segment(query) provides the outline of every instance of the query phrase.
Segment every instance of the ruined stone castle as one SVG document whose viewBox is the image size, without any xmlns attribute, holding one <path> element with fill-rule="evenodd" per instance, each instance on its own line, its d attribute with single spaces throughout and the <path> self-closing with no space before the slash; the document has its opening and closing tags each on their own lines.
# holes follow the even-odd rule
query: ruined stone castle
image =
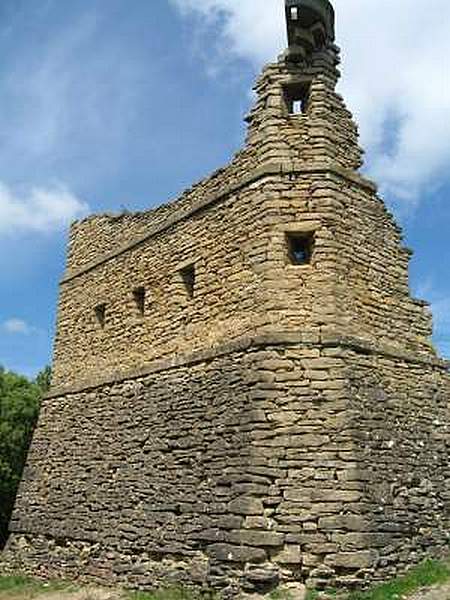
<svg viewBox="0 0 450 600">
<path fill-rule="evenodd" d="M 264 69 L 255 87 L 257 100 L 249 115 L 245 146 L 227 166 L 185 192 L 177 201 L 147 212 L 120 216 L 94 216 L 72 225 L 66 273 L 61 283 L 52 390 L 43 405 L 14 512 L 4 563 L 42 576 L 86 577 L 114 584 L 146 587 L 176 583 L 204 585 L 236 595 L 243 591 L 267 591 L 284 582 L 305 582 L 312 586 L 351 585 L 387 578 L 448 547 L 450 516 L 450 375 L 431 345 L 431 315 L 426 303 L 412 298 L 407 279 L 411 253 L 402 243 L 402 234 L 371 182 L 359 173 L 363 160 L 354 122 L 336 88 L 340 52 L 334 44 L 334 15 L 328 0 L 286 0 L 290 50 Z"/>
</svg>

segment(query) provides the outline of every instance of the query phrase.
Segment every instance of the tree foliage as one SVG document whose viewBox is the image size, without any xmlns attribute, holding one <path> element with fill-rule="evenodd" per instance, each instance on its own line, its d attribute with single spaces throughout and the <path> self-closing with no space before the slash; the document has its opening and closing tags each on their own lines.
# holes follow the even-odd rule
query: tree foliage
<svg viewBox="0 0 450 600">
<path fill-rule="evenodd" d="M 49 367 L 43 370 L 37 377 L 35 381 L 31 381 L 25 377 L 6 371 L 0 367 L 0 549 L 6 539 L 8 524 L 32 435 L 38 417 L 40 398 L 49 390 L 51 372 Z"/>
</svg>

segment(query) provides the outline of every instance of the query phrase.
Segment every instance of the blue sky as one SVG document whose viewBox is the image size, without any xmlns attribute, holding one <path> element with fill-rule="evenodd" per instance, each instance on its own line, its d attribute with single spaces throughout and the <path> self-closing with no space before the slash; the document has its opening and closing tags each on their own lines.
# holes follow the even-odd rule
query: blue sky
<svg viewBox="0 0 450 600">
<path fill-rule="evenodd" d="M 283 44 L 282 1 L 268 0 L 264 7 L 256 0 L 93 0 L 2 0 L 0 7 L 0 287 L 0 364 L 31 376 L 50 361 L 58 283 L 64 269 L 64 246 L 69 221 L 88 212 L 109 212 L 150 208 L 174 197 L 186 187 L 228 161 L 243 141 L 243 117 L 251 104 L 251 86 L 263 62 L 275 58 Z M 367 172 L 380 182 L 387 200 L 405 229 L 406 243 L 416 251 L 411 268 L 412 291 L 432 301 L 436 319 L 436 341 L 444 354 L 450 357 L 450 250 L 448 246 L 450 181 L 450 82 L 442 56 L 448 55 L 449 7 L 440 0 L 434 0 L 441 10 L 439 23 L 421 12 L 414 0 L 400 0 L 397 14 L 386 0 L 336 0 L 339 41 L 344 49 L 342 91 L 361 124 L 363 143 L 368 149 Z M 380 3 L 391 7 L 389 23 L 379 23 Z M 404 11 L 415 7 L 414 17 L 406 19 Z M 429 37 L 422 32 L 427 28 L 434 33 Z"/>
</svg>

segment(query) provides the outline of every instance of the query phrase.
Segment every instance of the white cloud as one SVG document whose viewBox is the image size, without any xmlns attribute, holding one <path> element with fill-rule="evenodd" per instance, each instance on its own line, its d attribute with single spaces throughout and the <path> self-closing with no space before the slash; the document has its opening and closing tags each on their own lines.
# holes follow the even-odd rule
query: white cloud
<svg viewBox="0 0 450 600">
<path fill-rule="evenodd" d="M 56 185 L 49 187 L 36 187 L 26 190 L 23 194 L 19 194 L 5 184 L 0 181 L 0 235 L 17 233 L 17 231 L 27 231 L 43 233 L 54 231 L 62 228 L 76 218 L 85 214 L 88 210 L 88 205 L 79 199 L 62 185 Z"/>
<path fill-rule="evenodd" d="M 339 87 L 360 124 L 362 142 L 368 151 L 369 173 L 381 183 L 385 191 L 400 199 L 415 202 L 426 187 L 443 185 L 449 177 L 450 145 L 450 89 L 448 73 L 450 6 L 449 0 L 433 0 L 423 3 L 407 0 L 334 0 L 337 19 L 337 41 L 343 50 L 343 79 Z M 199 16 L 203 25 L 212 25 L 221 32 L 214 57 L 229 60 L 231 56 L 249 59 L 258 69 L 264 62 L 274 60 L 285 44 L 283 0 L 200 0 L 170 0 L 184 15 L 191 14 Z"/>
<path fill-rule="evenodd" d="M 230 52 L 238 56 L 250 59 L 258 67 L 267 61 L 273 60 L 283 47 L 285 42 L 284 35 L 284 11 L 283 6 L 284 0 L 265 0 L 264 4 L 256 0 L 170 0 L 180 11 L 182 15 L 186 16 L 192 13 L 205 18 L 207 25 L 215 26 L 221 24 L 223 37 L 227 43 L 223 44 L 223 39 L 218 42 L 217 48 L 224 60 L 228 60 Z"/>
<path fill-rule="evenodd" d="M 34 328 L 27 324 L 24 320 L 17 318 L 11 318 L 4 322 L 2 327 L 5 332 L 11 334 L 30 335 L 28 334 L 32 333 Z"/>
</svg>

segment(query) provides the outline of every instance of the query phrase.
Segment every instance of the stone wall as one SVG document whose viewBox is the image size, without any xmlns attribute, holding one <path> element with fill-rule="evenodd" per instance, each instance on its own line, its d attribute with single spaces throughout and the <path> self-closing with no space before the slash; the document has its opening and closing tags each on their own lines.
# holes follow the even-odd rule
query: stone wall
<svg viewBox="0 0 450 600">
<path fill-rule="evenodd" d="M 334 92 L 338 75 L 336 49 L 318 53 L 310 64 L 290 65 L 281 60 L 265 69 L 256 87 L 257 101 L 249 116 L 246 144 L 229 165 L 185 192 L 177 202 L 141 214 L 92 217 L 72 227 L 67 272 L 61 287 L 53 367 L 54 387 L 69 386 L 144 366 L 157 359 L 216 346 L 249 335 L 301 330 L 307 339 L 316 341 L 337 334 L 395 346 L 426 355 L 433 352 L 429 342 L 432 323 L 425 304 L 411 299 L 408 284 L 409 251 L 402 247 L 401 233 L 377 193 L 374 185 L 357 174 L 362 154 L 357 141 L 357 129 L 340 96 Z M 286 235 L 308 231 L 314 234 L 314 254 L 310 265 L 301 268 L 290 265 Z M 300 82 L 307 82 L 309 92 L 303 114 L 290 114 L 286 94 Z M 196 271 L 194 296 L 189 298 L 180 271 L 190 263 Z M 145 314 L 137 307 L 133 291 L 145 287 Z M 104 304 L 106 321 L 100 325 L 95 309 Z"/>
<path fill-rule="evenodd" d="M 448 405 L 449 379 L 441 365 L 414 362 L 343 345 L 315 346 L 279 339 L 276 346 L 260 339 L 252 348 L 207 358 L 153 374 L 45 400 L 11 526 L 9 551 L 16 566 L 47 576 L 91 577 L 102 581 L 142 587 L 177 582 L 212 586 L 234 596 L 240 589 L 266 591 L 281 582 L 306 581 L 313 586 L 348 585 L 393 575 L 427 556 L 444 551 L 448 543 L 450 493 L 448 455 L 450 436 Z"/>
<path fill-rule="evenodd" d="M 372 527 L 365 534 L 340 536 L 335 532 L 334 537 L 342 549 L 355 550 L 364 544 L 379 553 L 377 576 L 385 578 L 395 576 L 400 565 L 406 567 L 425 559 L 436 550 L 447 554 L 450 537 L 450 466 L 448 461 L 450 446 L 450 378 L 447 370 L 391 357 L 360 356 L 352 362 L 349 391 L 350 407 L 354 414 L 353 437 L 360 462 L 360 478 L 365 487 L 363 511 L 368 517 Z"/>
<path fill-rule="evenodd" d="M 188 217 L 190 213 L 238 188 L 261 167 L 273 163 L 292 161 L 307 164 L 329 163 L 354 171 L 361 166 L 363 153 L 358 144 L 357 129 L 341 97 L 335 90 L 339 74 L 336 68 L 339 61 L 338 49 L 334 47 L 315 54 L 307 64 L 289 65 L 282 58 L 276 63 L 267 65 L 254 88 L 257 99 L 254 107 L 246 119 L 248 130 L 244 148 L 235 155 L 230 163 L 184 192 L 179 199 L 142 213 L 92 216 L 72 226 L 69 244 L 67 266 L 67 277 L 71 277 L 84 270 L 142 240 L 161 228 L 167 228 L 169 223 Z M 289 114 L 285 91 L 300 82 L 307 82 L 309 87 L 307 108 L 304 114 Z"/>
<path fill-rule="evenodd" d="M 263 251 L 260 233 L 263 225 L 259 219 L 259 210 L 265 188 L 263 180 L 258 188 L 245 190 L 229 197 L 221 203 L 180 223 L 109 261 L 63 285 L 60 296 L 58 329 L 54 360 L 54 384 L 72 384 L 88 377 L 104 376 L 119 369 L 132 368 L 175 353 L 198 350 L 248 333 L 257 319 L 262 299 L 258 267 Z M 183 282 L 182 269 L 191 263 L 195 268 L 195 290 L 192 298 Z M 139 287 L 144 287 L 146 291 L 144 315 L 139 311 L 132 292 Z M 95 307 L 103 302 L 106 306 L 105 322 L 103 328 L 96 317 Z"/>
<path fill-rule="evenodd" d="M 430 344 L 431 318 L 426 306 L 410 297 L 408 283 L 409 250 L 402 248 L 400 232 L 371 186 L 358 176 L 317 165 L 306 167 L 299 163 L 280 164 L 278 173 L 274 173 L 274 164 L 259 173 L 258 179 L 184 220 L 178 222 L 116 256 L 64 282 L 61 290 L 54 360 L 54 386 L 69 385 L 146 365 L 154 360 L 176 354 L 197 351 L 248 335 L 301 331 L 313 342 L 339 335 L 362 339 L 367 343 L 381 343 L 424 355 L 434 354 Z M 311 264 L 300 266 L 291 265 L 286 235 L 312 231 L 314 238 L 314 250 Z M 190 297 L 183 282 L 182 269 L 189 264 L 195 265 L 195 294 Z M 146 290 L 144 315 L 137 306 L 133 293 L 139 286 Z M 106 308 L 104 327 L 98 321 L 94 308 L 102 303 Z"/>
<path fill-rule="evenodd" d="M 246 146 L 228 166 L 186 192 L 179 201 L 146 214 L 92 217 L 72 227 L 67 273 L 61 284 L 52 394 L 45 400 L 18 498 L 4 564 L 46 576 L 85 577 L 134 586 L 152 586 L 178 581 L 222 589 L 231 597 L 242 591 L 268 591 L 281 582 L 297 581 L 319 586 L 361 584 L 403 571 L 407 566 L 447 548 L 450 501 L 448 457 L 450 379 L 446 364 L 438 359 L 430 341 L 432 319 L 426 304 L 411 297 L 408 282 L 409 250 L 403 247 L 401 232 L 371 184 L 356 171 L 362 163 L 356 127 L 336 90 L 338 56 L 335 46 L 294 67 L 281 60 L 265 69 L 257 85 L 257 102 L 248 119 Z M 290 245 L 292 238 L 308 238 L 311 259 L 296 265 Z M 306 90 L 302 113 L 291 114 L 289 101 Z M 186 280 L 186 267 L 195 266 L 195 285 Z M 134 293 L 145 288 L 145 302 Z"/>
<path fill-rule="evenodd" d="M 333 159 L 333 168 L 357 168 L 361 163 L 356 128 L 340 97 L 335 92 L 337 55 L 335 49 L 317 53 L 311 64 L 292 67 L 281 61 L 266 68 L 256 86 L 258 101 L 248 118 L 249 128 L 245 147 L 227 166 L 185 192 L 178 201 L 144 213 L 115 216 L 91 217 L 72 226 L 70 238 L 67 271 L 61 287 L 53 369 L 55 386 L 74 384 L 82 379 L 106 375 L 178 352 L 187 352 L 217 344 L 244 334 L 264 332 L 280 319 L 270 304 L 263 270 L 275 254 L 285 265 L 287 258 L 284 232 L 275 227 L 282 222 L 320 227 L 324 210 L 309 204 L 309 194 L 312 183 L 323 184 L 324 162 Z M 289 114 L 285 92 L 300 79 L 307 81 L 310 87 L 307 114 Z M 309 318 L 314 276 L 291 278 L 293 284 L 308 287 L 296 316 L 304 329 Z M 193 301 L 187 301 L 180 275 L 181 268 L 190 262 L 196 267 L 196 287 Z M 144 286 L 147 294 L 145 315 L 138 315 L 133 300 L 133 291 Z M 94 311 L 100 305 L 106 306 L 105 327 L 100 327 Z M 320 267 L 321 248 L 317 245 L 316 262 Z M 295 182 L 295 170 L 302 173 Z"/>
</svg>

